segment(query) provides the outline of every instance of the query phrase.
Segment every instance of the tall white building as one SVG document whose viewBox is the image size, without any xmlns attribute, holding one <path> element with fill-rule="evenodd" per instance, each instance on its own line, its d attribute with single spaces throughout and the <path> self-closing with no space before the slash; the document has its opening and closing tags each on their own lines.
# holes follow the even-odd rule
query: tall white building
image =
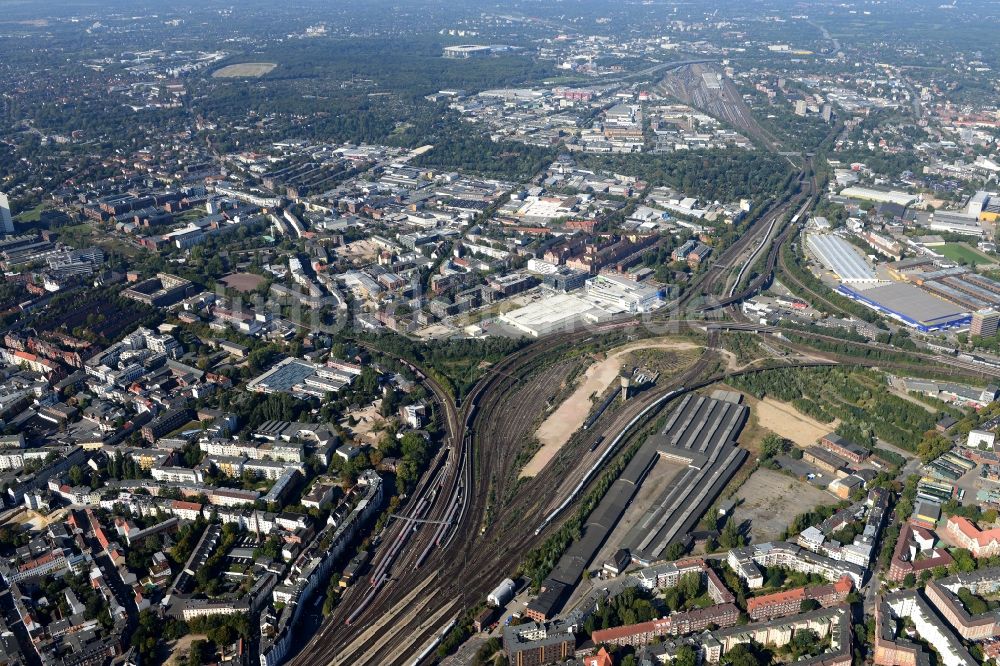
<svg viewBox="0 0 1000 666">
<path fill-rule="evenodd" d="M 7 234 L 14 234 L 14 226 L 13 222 L 8 198 L 4 193 L 0 192 L 0 232 Z"/>
</svg>

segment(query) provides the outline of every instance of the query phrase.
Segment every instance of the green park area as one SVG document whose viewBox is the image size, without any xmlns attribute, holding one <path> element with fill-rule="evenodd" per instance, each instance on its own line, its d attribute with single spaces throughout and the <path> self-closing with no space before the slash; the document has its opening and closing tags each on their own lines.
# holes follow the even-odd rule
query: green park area
<svg viewBox="0 0 1000 666">
<path fill-rule="evenodd" d="M 932 247 L 933 250 L 943 255 L 950 260 L 963 264 L 993 264 L 997 263 L 995 259 L 976 249 L 965 243 L 958 242 L 956 243 L 947 243 L 943 245 Z"/>
</svg>

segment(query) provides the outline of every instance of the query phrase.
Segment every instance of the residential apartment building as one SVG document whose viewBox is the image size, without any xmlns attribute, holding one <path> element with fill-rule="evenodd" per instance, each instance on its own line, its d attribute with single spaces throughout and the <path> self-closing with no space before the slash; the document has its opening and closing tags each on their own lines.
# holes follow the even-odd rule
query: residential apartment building
<svg viewBox="0 0 1000 666">
<path fill-rule="evenodd" d="M 975 558 L 988 558 L 1000 554 L 1000 527 L 988 530 L 981 530 L 969 520 L 960 516 L 950 516 L 944 529 L 951 539 L 959 546 L 968 549 Z"/>
<path fill-rule="evenodd" d="M 823 607 L 828 607 L 844 603 L 853 586 L 851 579 L 845 576 L 833 584 L 799 588 L 751 598 L 747 600 L 747 611 L 750 618 L 755 621 L 772 619 L 794 614 L 800 612 L 802 601 L 813 600 L 817 602 Z"/>
</svg>

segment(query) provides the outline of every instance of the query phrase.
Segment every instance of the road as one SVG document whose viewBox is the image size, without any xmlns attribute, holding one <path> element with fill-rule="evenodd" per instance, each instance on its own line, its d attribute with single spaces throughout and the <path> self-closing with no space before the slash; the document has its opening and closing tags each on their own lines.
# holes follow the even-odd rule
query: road
<svg viewBox="0 0 1000 666">
<path fill-rule="evenodd" d="M 590 339 L 635 330 L 640 321 L 625 316 L 587 331 L 554 334 L 536 341 L 499 362 L 484 375 L 459 407 L 438 387 L 431 389 L 444 409 L 448 435 L 446 442 L 406 505 L 405 516 L 440 521 L 414 524 L 398 521 L 383 534 L 369 581 L 346 591 L 339 607 L 292 663 L 303 666 L 362 663 L 409 664 L 413 658 L 463 612 L 482 600 L 497 581 L 514 571 L 529 550 L 543 541 L 567 514 L 559 512 L 536 534 L 531 529 L 569 496 L 566 487 L 584 477 L 593 459 L 571 444 L 565 451 L 565 465 L 551 464 L 534 478 L 516 481 L 518 443 L 530 430 L 539 406 L 532 382 L 541 367 Z M 780 268 L 780 250 L 797 229 L 792 213 L 804 214 L 816 202 L 816 179 L 803 170 L 799 177 L 800 189 L 775 203 L 699 277 L 658 323 L 681 329 L 702 328 L 711 323 L 769 335 L 779 345 L 784 335 L 849 344 L 838 338 L 777 327 L 751 327 L 741 323 L 706 322 L 706 315 L 723 312 L 737 318 L 736 305 L 765 287 Z M 779 364 L 789 368 L 844 363 L 867 367 L 889 367 L 918 372 L 930 363 L 943 364 L 955 376 L 1000 376 L 1000 369 L 993 370 L 934 355 L 893 350 L 900 358 L 891 362 L 868 358 L 871 350 L 885 351 L 881 347 L 854 343 L 858 352 L 826 353 L 802 348 L 828 360 L 800 360 Z M 634 427 L 643 422 L 638 413 L 674 390 L 675 395 L 740 374 L 764 371 L 766 366 L 700 377 L 715 366 L 706 361 L 682 378 L 681 386 L 668 384 L 596 422 L 591 433 L 607 435 L 607 441 L 627 441 Z M 768 248 L 762 272 L 740 288 L 750 264 Z"/>
</svg>

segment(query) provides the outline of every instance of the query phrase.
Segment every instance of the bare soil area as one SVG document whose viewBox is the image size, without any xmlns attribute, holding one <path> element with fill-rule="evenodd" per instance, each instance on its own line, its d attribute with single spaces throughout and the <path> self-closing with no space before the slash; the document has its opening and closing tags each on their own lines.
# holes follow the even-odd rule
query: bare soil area
<svg viewBox="0 0 1000 666">
<path fill-rule="evenodd" d="M 251 292 L 266 281 L 262 276 L 251 273 L 233 273 L 222 278 L 221 281 L 228 287 L 244 293 Z"/>
<path fill-rule="evenodd" d="M 750 538 L 753 543 L 762 543 L 779 539 L 782 533 L 797 515 L 820 505 L 832 505 L 839 501 L 836 496 L 807 483 L 770 469 L 762 468 L 755 471 L 735 495 L 742 501 L 735 510 L 733 519 L 739 524 L 750 520 Z"/>
<path fill-rule="evenodd" d="M 752 407 L 759 425 L 792 442 L 801 447 L 809 447 L 815 445 L 820 438 L 834 430 L 838 424 L 837 420 L 825 424 L 803 414 L 789 404 L 769 398 L 758 401 L 753 401 Z"/>
<path fill-rule="evenodd" d="M 605 358 L 592 364 L 585 372 L 577 389 L 544 420 L 535 433 L 541 447 L 521 472 L 521 477 L 532 477 L 542 470 L 577 430 L 583 425 L 594 406 L 594 399 L 599 397 L 617 380 L 625 357 L 632 352 L 645 349 L 660 349 L 680 351 L 694 351 L 702 347 L 690 342 L 668 339 L 650 339 L 621 347 L 611 351 Z"/>
</svg>

